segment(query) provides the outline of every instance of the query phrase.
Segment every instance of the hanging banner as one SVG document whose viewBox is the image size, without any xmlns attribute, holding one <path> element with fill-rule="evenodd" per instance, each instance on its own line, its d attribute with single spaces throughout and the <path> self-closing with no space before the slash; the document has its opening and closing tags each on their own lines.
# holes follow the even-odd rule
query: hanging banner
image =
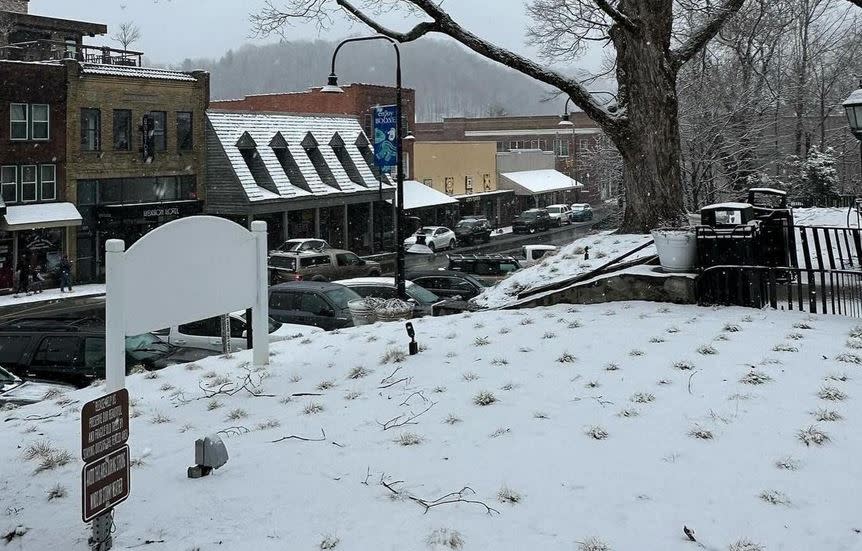
<svg viewBox="0 0 862 551">
<path fill-rule="evenodd" d="M 398 118 L 398 111 L 395 105 L 381 106 L 373 108 L 373 122 L 375 163 L 382 172 L 393 172 L 397 167 L 398 162 L 397 155 L 397 130 L 396 126 Z"/>
</svg>

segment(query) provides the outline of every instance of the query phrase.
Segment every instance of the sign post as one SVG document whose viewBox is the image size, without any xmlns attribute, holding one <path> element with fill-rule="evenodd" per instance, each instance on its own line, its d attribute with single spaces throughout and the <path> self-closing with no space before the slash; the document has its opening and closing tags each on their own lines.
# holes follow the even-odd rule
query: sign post
<svg viewBox="0 0 862 551">
<path fill-rule="evenodd" d="M 391 105 L 387 106 L 380 106 L 373 108 L 374 136 L 374 145 L 375 163 L 382 172 L 390 173 L 397 168 L 398 163 L 397 146 L 398 142 L 397 131 L 397 125 L 399 116 L 397 106 Z"/>
</svg>

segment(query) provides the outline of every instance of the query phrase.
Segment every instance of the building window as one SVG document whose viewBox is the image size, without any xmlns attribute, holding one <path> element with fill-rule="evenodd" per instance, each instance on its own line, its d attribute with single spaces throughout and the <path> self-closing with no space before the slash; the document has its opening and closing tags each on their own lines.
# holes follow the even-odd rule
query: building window
<svg viewBox="0 0 862 551">
<path fill-rule="evenodd" d="M 28 104 L 12 103 L 10 111 L 10 135 L 12 140 L 28 140 L 28 128 L 29 124 L 28 115 Z"/>
<path fill-rule="evenodd" d="M 131 148 L 131 128 L 132 114 L 130 110 L 113 110 L 113 149 L 120 151 L 129 151 Z"/>
<path fill-rule="evenodd" d="M 192 112 L 177 112 L 177 146 L 179 151 L 191 151 L 193 148 L 193 131 Z"/>
<path fill-rule="evenodd" d="M 166 112 L 155 111 L 150 113 L 153 119 L 154 145 L 154 151 L 166 151 L 167 147 L 166 128 Z"/>
<path fill-rule="evenodd" d="M 538 149 L 539 147 L 539 141 L 537 140 L 532 140 L 530 143 L 530 148 L 533 149 Z"/>
<path fill-rule="evenodd" d="M 543 150 L 541 151 L 546 151 L 548 150 L 547 145 L 547 140 L 541 139 L 539 141 L 539 149 Z"/>
<path fill-rule="evenodd" d="M 486 193 L 487 192 L 491 191 L 491 179 L 490 174 L 483 174 L 483 189 Z"/>
<path fill-rule="evenodd" d="M 32 202 L 37 200 L 37 167 L 34 165 L 21 166 L 21 202 Z"/>
<path fill-rule="evenodd" d="M 507 146 L 506 142 L 497 142 L 497 152 L 503 152 L 507 151 Z"/>
<path fill-rule="evenodd" d="M 465 191 L 468 195 L 473 193 L 473 178 L 470 176 L 466 176 L 465 179 Z"/>
<path fill-rule="evenodd" d="M 81 149 L 85 151 L 99 151 L 101 148 L 101 114 L 99 109 L 85 108 L 81 110 Z"/>
<path fill-rule="evenodd" d="M 41 188 L 41 199 L 44 201 L 51 201 L 56 200 L 56 166 L 51 164 L 40 165 L 41 176 L 40 180 Z"/>
<path fill-rule="evenodd" d="M 556 152 L 557 156 L 564 157 L 569 157 L 569 140 L 559 139 L 556 142 Z"/>
<path fill-rule="evenodd" d="M 580 139 L 578 147 L 579 147 L 579 152 L 585 152 L 588 150 L 589 146 L 589 140 L 584 139 Z"/>
<path fill-rule="evenodd" d="M 2 166 L 0 169 L 0 189 L 2 189 L 2 198 L 5 203 L 9 204 L 17 202 L 17 166 Z"/>
<path fill-rule="evenodd" d="M 423 180 L 423 184 L 429 187 L 433 187 L 433 180 L 429 178 L 427 178 Z"/>
<path fill-rule="evenodd" d="M 445 192 L 451 196 L 454 192 L 454 178 L 449 177 L 445 177 Z"/>
<path fill-rule="evenodd" d="M 49 106 L 45 104 L 33 104 L 31 108 L 32 125 L 31 130 L 31 138 L 34 140 L 49 140 L 49 127 L 50 115 Z"/>
</svg>

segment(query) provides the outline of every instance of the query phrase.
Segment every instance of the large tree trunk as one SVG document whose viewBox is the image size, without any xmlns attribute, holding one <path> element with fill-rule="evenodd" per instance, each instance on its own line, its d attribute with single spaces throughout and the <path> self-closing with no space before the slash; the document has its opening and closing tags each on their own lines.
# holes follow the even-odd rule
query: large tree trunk
<svg viewBox="0 0 862 551">
<path fill-rule="evenodd" d="M 616 26 L 612 30 L 612 36 L 617 52 L 617 75 L 620 86 L 620 103 L 624 106 L 628 120 L 625 127 L 611 136 L 622 155 L 626 207 L 621 231 L 644 232 L 657 227 L 686 223 L 681 165 L 681 142 L 678 119 L 678 100 L 676 90 L 676 71 L 668 57 L 672 19 L 671 3 L 645 1 L 622 4 L 634 12 L 625 14 L 638 19 L 642 30 L 632 31 Z"/>
</svg>

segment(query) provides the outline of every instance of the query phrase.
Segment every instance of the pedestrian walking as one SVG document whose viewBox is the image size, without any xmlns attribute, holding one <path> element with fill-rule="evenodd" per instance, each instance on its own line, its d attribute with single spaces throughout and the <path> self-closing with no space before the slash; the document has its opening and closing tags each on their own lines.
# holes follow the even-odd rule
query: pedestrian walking
<svg viewBox="0 0 862 551">
<path fill-rule="evenodd" d="M 25 260 L 20 264 L 19 269 L 19 292 L 23 292 L 26 296 L 30 294 L 30 285 L 31 269 L 29 263 L 29 261 Z"/>
<path fill-rule="evenodd" d="M 67 255 L 64 254 L 59 264 L 60 276 L 60 288 L 61 294 L 67 287 L 69 292 L 73 292 L 71 280 L 71 263 Z"/>
</svg>

